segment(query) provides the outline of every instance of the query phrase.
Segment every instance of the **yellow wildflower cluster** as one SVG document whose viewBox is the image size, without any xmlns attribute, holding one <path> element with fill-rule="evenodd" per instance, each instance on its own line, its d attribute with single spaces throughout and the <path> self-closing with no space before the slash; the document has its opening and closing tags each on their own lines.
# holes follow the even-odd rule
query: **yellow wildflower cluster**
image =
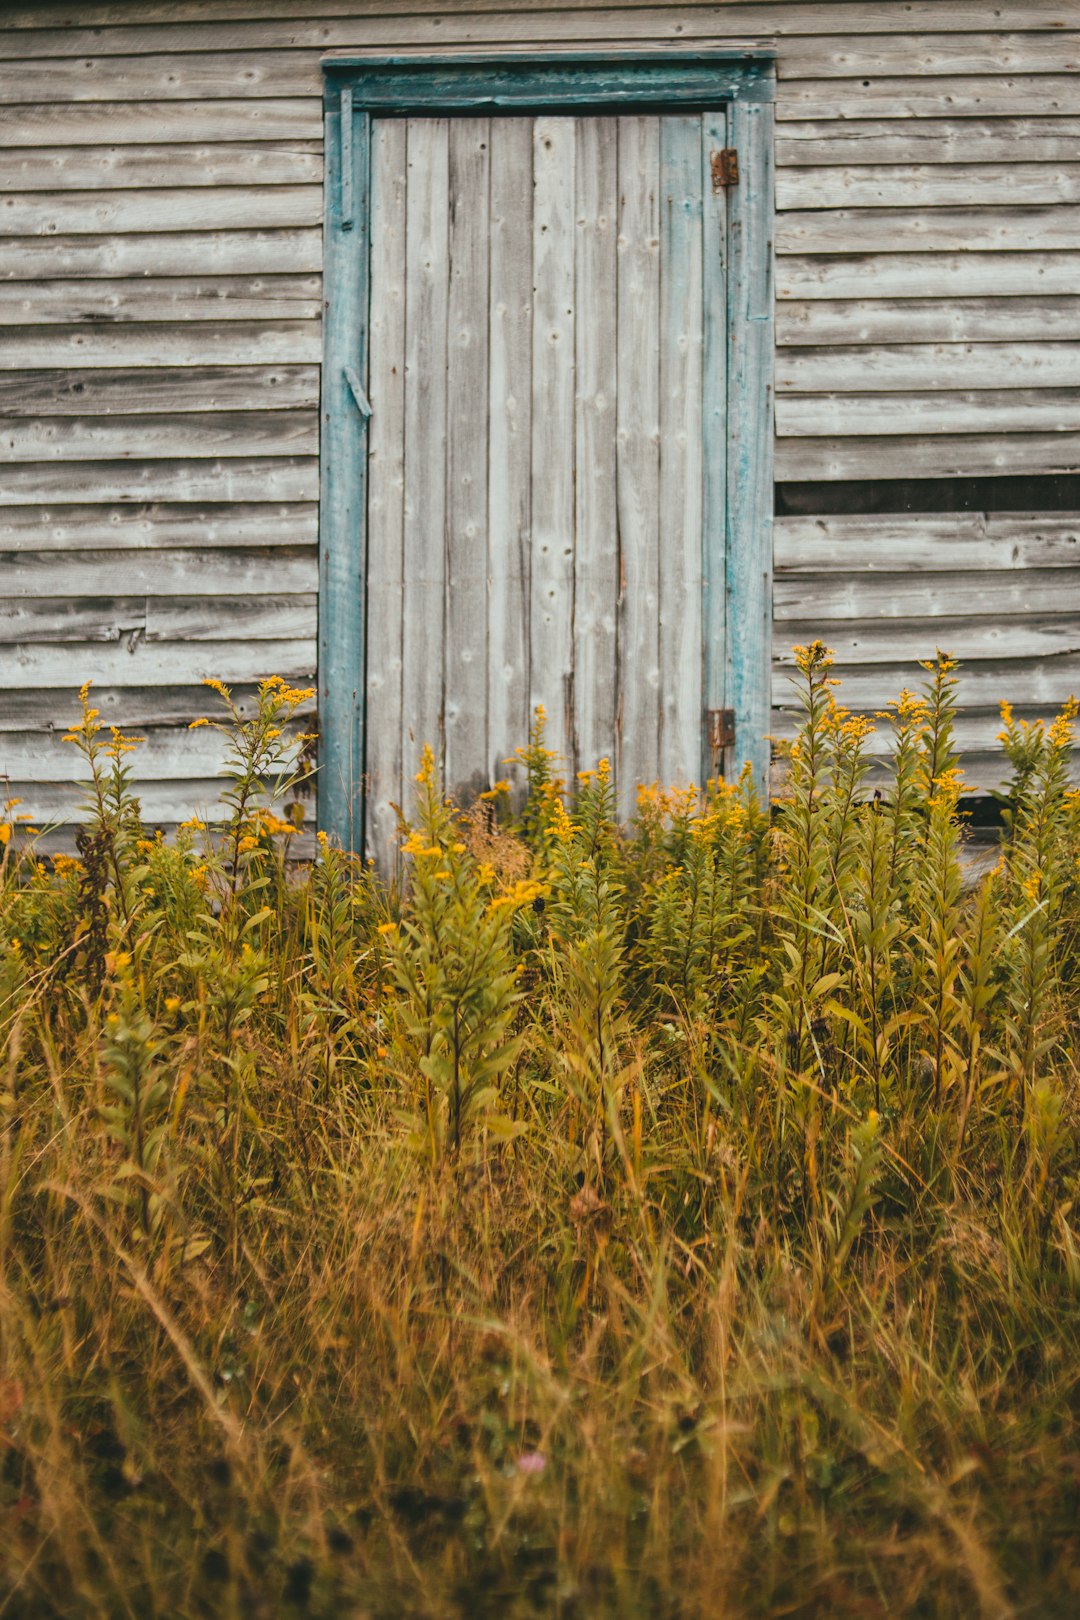
<svg viewBox="0 0 1080 1620">
<path fill-rule="evenodd" d="M 792 649 L 796 666 L 800 673 L 807 675 L 830 669 L 834 662 L 833 653 L 819 639 L 807 645 L 795 645 Z"/>
<path fill-rule="evenodd" d="M 875 732 L 875 728 L 872 720 L 869 716 L 848 714 L 840 722 L 838 728 L 838 735 L 845 742 L 851 745 L 859 744 Z"/>
<path fill-rule="evenodd" d="M 275 700 L 293 709 L 315 697 L 315 687 L 293 688 L 279 675 L 273 675 L 260 682 L 260 692 L 273 695 Z"/>
<path fill-rule="evenodd" d="M 219 679 L 215 678 L 204 678 L 203 685 L 212 690 L 228 702 L 231 697 L 230 689 Z"/>
<path fill-rule="evenodd" d="M 481 792 L 477 797 L 482 801 L 494 801 L 510 792 L 510 784 L 508 780 L 501 779 L 492 785 L 490 789 Z"/>
<path fill-rule="evenodd" d="M 550 885 L 532 879 L 516 881 L 506 892 L 490 900 L 487 910 L 490 914 L 506 908 L 518 909 L 550 894 Z"/>
<path fill-rule="evenodd" d="M 877 713 L 877 719 L 896 720 L 908 726 L 921 724 L 929 717 L 929 710 L 924 697 L 904 687 L 895 700 L 889 703 L 886 709 Z"/>
<path fill-rule="evenodd" d="M 563 844 L 567 844 L 573 840 L 575 831 L 573 823 L 561 798 L 557 796 L 552 801 L 550 813 L 550 826 L 557 839 Z"/>
<path fill-rule="evenodd" d="M 78 858 L 61 853 L 53 856 L 53 869 L 56 874 L 62 877 L 81 874 L 84 869 L 83 864 Z"/>
<path fill-rule="evenodd" d="M 439 844 L 428 844 L 427 840 L 422 831 L 418 830 L 411 833 L 402 845 L 402 853 L 415 858 L 427 858 L 442 857 L 443 851 Z"/>
<path fill-rule="evenodd" d="M 1073 744 L 1073 724 L 1076 718 L 1078 705 L 1076 697 L 1070 697 L 1055 718 L 1048 729 L 1048 740 L 1054 749 L 1069 749 Z"/>
<path fill-rule="evenodd" d="M 951 808 L 964 789 L 964 773 L 961 767 L 953 766 L 932 779 L 933 791 L 930 798 L 931 807 Z"/>
<path fill-rule="evenodd" d="M 420 768 L 415 777 L 416 782 L 423 788 L 432 789 L 435 784 L 435 758 L 430 745 L 425 745 L 422 754 Z"/>
<path fill-rule="evenodd" d="M 282 818 L 268 808 L 260 807 L 254 811 L 251 820 L 252 831 L 259 837 L 270 837 L 279 836 L 288 838 L 294 836 L 297 829 L 291 821 Z"/>
</svg>

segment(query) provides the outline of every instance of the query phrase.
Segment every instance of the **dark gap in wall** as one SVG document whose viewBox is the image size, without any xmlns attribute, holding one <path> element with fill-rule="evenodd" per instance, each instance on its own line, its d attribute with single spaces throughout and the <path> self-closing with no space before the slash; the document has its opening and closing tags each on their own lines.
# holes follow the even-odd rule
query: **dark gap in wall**
<svg viewBox="0 0 1080 1620">
<path fill-rule="evenodd" d="M 1010 476 L 970 478 L 782 483 L 775 486 L 775 512 L 777 516 L 829 516 L 851 514 L 879 514 L 977 512 L 987 513 L 1080 512 L 1080 475 Z"/>
</svg>

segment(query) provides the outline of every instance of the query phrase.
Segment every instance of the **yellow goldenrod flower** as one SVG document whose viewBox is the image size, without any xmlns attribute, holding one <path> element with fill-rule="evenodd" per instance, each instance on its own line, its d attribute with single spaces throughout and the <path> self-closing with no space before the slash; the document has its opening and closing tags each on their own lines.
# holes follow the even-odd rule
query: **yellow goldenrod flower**
<svg viewBox="0 0 1080 1620">
<path fill-rule="evenodd" d="M 205 717 L 200 717 L 189 723 L 188 729 L 193 730 L 206 726 L 210 724 L 209 720 Z"/>
<path fill-rule="evenodd" d="M 178 1011 L 182 1004 L 182 998 L 178 996 L 170 996 L 165 999 L 165 1007 L 168 1012 L 172 1013 Z"/>
<path fill-rule="evenodd" d="M 397 932 L 399 927 L 398 922 L 388 921 L 378 925 L 377 932 L 381 935 L 391 935 Z"/>
<path fill-rule="evenodd" d="M 0 825 L 0 846 L 7 845 L 12 835 L 12 826 L 6 822 Z"/>
</svg>

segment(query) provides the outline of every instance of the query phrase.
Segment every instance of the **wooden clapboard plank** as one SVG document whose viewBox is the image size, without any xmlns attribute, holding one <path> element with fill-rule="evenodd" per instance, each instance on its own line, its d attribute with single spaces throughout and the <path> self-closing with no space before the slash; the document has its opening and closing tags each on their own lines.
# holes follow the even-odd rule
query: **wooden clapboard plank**
<svg viewBox="0 0 1080 1620">
<path fill-rule="evenodd" d="M 240 99 L 203 102 L 187 100 L 181 105 L 129 102 L 65 105 L 48 99 L 39 105 L 25 104 L 0 107 L 0 149 L 126 145 L 214 143 L 261 140 L 322 142 L 322 106 L 309 96 L 290 100 Z"/>
<path fill-rule="evenodd" d="M 907 394 L 801 395 L 777 400 L 776 427 L 779 437 L 898 435 L 911 433 L 914 425 L 924 434 L 1031 433 L 1080 432 L 1080 389 L 1016 389 L 1012 390 Z"/>
<path fill-rule="evenodd" d="M 488 353 L 490 126 L 486 117 L 452 119 L 449 140 L 449 204 L 450 216 L 447 369 L 447 563 L 445 769 L 448 788 L 460 803 L 468 803 L 490 786 L 487 759 L 487 473 Z"/>
<path fill-rule="evenodd" d="M 970 251 L 991 249 L 1017 251 L 1036 249 L 1073 248 L 1080 246 L 1080 210 L 1070 206 L 1025 207 L 987 206 L 982 207 L 919 209 L 915 208 L 823 209 L 818 211 L 781 213 L 777 217 L 776 243 L 779 254 L 858 253 L 893 250 L 900 244 L 910 250 Z"/>
<path fill-rule="evenodd" d="M 227 739 L 213 727 L 201 727 L 192 732 L 180 731 L 175 727 L 142 727 L 137 748 L 126 762 L 139 792 L 144 783 L 209 778 L 219 774 L 226 761 Z M 86 759 L 70 745 L 64 745 L 62 732 L 8 732 L 5 715 L 0 722 L 0 775 L 37 784 L 78 783 L 87 779 Z M 69 705 L 69 715 L 72 720 L 78 712 L 78 702 Z"/>
<path fill-rule="evenodd" d="M 656 781 L 659 770 L 660 645 L 659 641 L 660 351 L 660 307 L 659 118 L 627 116 L 618 120 L 619 214 L 618 218 L 617 443 L 617 482 L 620 588 L 618 623 L 619 711 L 615 767 L 618 813 L 625 820 L 635 812 L 637 784 Z"/>
<path fill-rule="evenodd" d="M 1074 162 L 1080 147 L 1080 118 L 1027 116 L 991 119 L 911 119 L 839 120 L 835 118 L 783 124 L 776 145 L 778 171 L 793 167 L 821 168 L 828 165 L 860 166 L 882 164 L 922 165 L 992 163 L 1014 163 L 1019 156 L 1025 164 Z"/>
<path fill-rule="evenodd" d="M 777 342 L 788 346 L 916 343 L 937 342 L 1009 342 L 1080 338 L 1080 297 L 1054 297 L 924 298 L 902 297 L 893 299 L 812 299 L 779 303 L 777 310 Z"/>
<path fill-rule="evenodd" d="M 0 551 L 135 550 L 171 546 L 209 548 L 314 544 L 317 538 L 317 507 L 315 503 L 265 503 L 110 505 L 56 504 L 0 507 Z"/>
<path fill-rule="evenodd" d="M 148 458 L 245 457 L 270 453 L 313 456 L 318 450 L 318 418 L 315 410 L 281 412 L 241 411 L 117 417 L 88 417 L 0 418 L 0 463 L 55 461 L 68 462 L 128 457 L 140 460 Z"/>
<path fill-rule="evenodd" d="M 236 365 L 207 367 L 80 370 L 65 369 L 0 372 L 0 416 L 125 417 L 188 411 L 214 412 L 317 409 L 319 398 L 319 368 L 315 366 Z"/>
<path fill-rule="evenodd" d="M 423 747 L 430 744 L 442 766 L 445 678 L 446 371 L 448 278 L 448 124 L 446 120 L 410 119 L 407 134 L 405 473 L 403 545 L 403 636 L 402 764 L 403 788 L 410 796 Z"/>
<path fill-rule="evenodd" d="M 149 825 L 173 826 L 197 814 L 211 824 L 228 820 L 229 808 L 222 797 L 226 784 L 222 779 L 186 778 L 180 781 L 136 783 L 136 790 L 144 821 Z M 48 828 L 54 824 L 76 823 L 84 819 L 85 789 L 68 783 L 41 783 L 12 779 L 11 792 L 20 799 L 20 810 L 30 815 L 38 828 Z M 44 841 L 47 846 L 70 847 L 55 836 Z"/>
<path fill-rule="evenodd" d="M 533 274 L 534 286 L 532 368 L 532 528 L 530 622 L 530 708 L 543 704 L 548 715 L 548 744 L 573 766 L 573 629 L 575 430 L 575 287 L 574 283 L 575 213 L 575 124 L 567 118 L 537 117 L 533 127 Z"/>
<path fill-rule="evenodd" d="M 148 727 L 186 729 L 194 719 L 221 712 L 218 698 L 202 684 L 170 687 L 108 686 L 93 685 L 93 704 L 99 708 L 103 721 L 123 729 Z M 3 732 L 33 732 L 61 736 L 79 712 L 77 681 L 70 681 L 66 690 L 30 689 L 5 692 L 2 716 Z M 231 700 L 243 718 L 251 718 L 257 710 L 258 686 L 251 683 L 230 685 Z M 315 694 L 297 706 L 296 715 L 308 719 L 316 714 Z M 304 680 L 304 670 L 296 678 Z"/>
<path fill-rule="evenodd" d="M 0 279 L 20 281 L 68 276 L 117 278 L 124 276 L 298 273 L 322 271 L 322 234 L 318 229 L 244 230 L 221 229 L 208 231 L 156 232 L 146 234 L 62 237 L 0 237 Z"/>
<path fill-rule="evenodd" d="M 72 58 L 24 57 L 0 62 L 0 103 L 38 102 L 50 97 L 59 102 L 137 101 L 235 98 L 240 90 L 248 97 L 290 98 L 321 95 L 319 50 L 248 52 L 240 62 L 231 54 L 118 55 L 98 57 L 81 53 Z"/>
<path fill-rule="evenodd" d="M 1002 773 L 1007 776 L 1011 770 L 998 740 L 1003 725 L 996 711 L 969 713 L 962 711 L 956 717 L 954 732 L 956 746 L 964 758 L 965 771 L 970 771 L 970 755 L 984 755 L 988 761 L 996 757 Z M 893 753 L 892 733 L 887 723 L 877 719 L 874 731 L 866 739 L 866 755 L 872 759 L 889 760 Z M 798 726 L 798 712 L 791 707 L 778 712 L 772 735 L 778 740 L 789 740 L 795 736 Z M 1025 706 L 1016 711 L 1017 720 L 1041 718 L 1039 706 Z M 983 767 L 980 762 L 980 784 Z"/>
<path fill-rule="evenodd" d="M 1051 654 L 1038 657 L 1027 655 L 960 666 L 958 673 L 960 703 L 965 707 L 984 706 L 994 708 L 1005 697 L 1019 704 L 1041 707 L 1043 714 L 1054 711 L 1071 693 L 1080 693 L 1080 656 Z M 854 710 L 863 712 L 876 710 L 895 700 L 902 688 L 919 689 L 927 676 L 915 660 L 933 655 L 932 647 L 899 662 L 868 666 L 836 666 L 840 685 L 837 699 Z M 792 702 L 791 678 L 794 661 L 787 638 L 778 638 L 774 650 L 772 697 L 774 709 Z"/>
<path fill-rule="evenodd" d="M 310 593 L 317 589 L 317 555 L 314 547 L 247 547 L 234 551 L 203 548 L 106 551 L 81 549 L 69 551 L 19 552 L 17 559 L 0 551 L 0 576 L 5 580 L 5 594 L 12 600 L 70 595 L 104 597 L 138 594 L 190 596 L 196 588 L 204 596 L 262 595 L 271 584 L 277 594 Z"/>
<path fill-rule="evenodd" d="M 207 188 L 185 187 L 86 192 L 14 193 L 7 197 L 0 215 L 0 235 L 11 236 L 205 230 L 218 226 L 225 228 L 299 227 L 321 223 L 323 197 L 322 186 L 304 184 L 271 186 L 217 185 Z"/>
<path fill-rule="evenodd" d="M 921 77 L 912 75 L 890 77 L 866 75 L 837 82 L 836 78 L 782 79 L 777 91 L 776 112 L 777 121 L 824 119 L 997 117 L 1036 112 L 1046 115 L 1075 115 L 1080 113 L 1080 76 L 1063 71 L 1040 74 L 988 74 L 984 76 Z"/>
<path fill-rule="evenodd" d="M 90 679 L 98 687 L 125 685 L 159 688 L 192 685 L 211 677 L 231 683 L 257 681 L 276 672 L 293 681 L 307 680 L 316 668 L 316 644 L 313 632 L 300 638 L 243 641 L 226 625 L 223 632 L 227 639 L 216 642 L 191 643 L 183 633 L 175 642 L 136 640 L 84 644 L 75 659 L 70 643 L 0 645 L 0 688 L 15 690 L 55 688 L 71 690 L 74 664 L 79 681 Z"/>
<path fill-rule="evenodd" d="M 131 647 L 138 639 L 171 641 L 176 639 L 218 641 L 230 636 L 251 641 L 301 639 L 314 635 L 317 598 L 314 592 L 284 596 L 183 597 L 118 597 L 6 599 L 0 603 L 0 642 L 22 645 L 41 643 L 116 642 Z"/>
<path fill-rule="evenodd" d="M 1073 343 L 1028 343 L 980 344 L 913 344 L 839 348 L 784 348 L 777 354 L 777 387 L 780 394 L 835 392 L 868 393 L 890 391 L 954 391 L 965 388 L 1060 387 L 1076 384 L 1080 345 Z"/>
<path fill-rule="evenodd" d="M 321 358 L 322 342 L 319 323 L 312 321 L 192 322 L 174 325 L 151 323 L 124 325 L 24 328 L 6 334 L 0 348 L 0 370 L 52 369 L 65 364 L 81 367 L 108 368 L 162 365 L 171 366 L 257 365 L 275 362 L 316 363 Z"/>
<path fill-rule="evenodd" d="M 617 606 L 619 594 L 619 543 L 616 483 L 617 321 L 618 119 L 587 116 L 576 121 L 576 280 L 578 313 L 575 325 L 576 373 L 574 621 L 574 756 L 579 769 L 594 769 L 602 757 L 610 757 L 615 736 L 618 681 Z"/>
<path fill-rule="evenodd" d="M 1074 203 L 1080 198 L 1080 163 L 1015 161 L 1006 164 L 995 162 L 945 165 L 919 164 L 878 165 L 787 169 L 777 174 L 776 201 L 779 210 L 842 208 L 932 208 Z M 1023 154 L 1023 145 L 1017 145 L 1016 154 Z"/>
<path fill-rule="evenodd" d="M 50 462 L 12 466 L 3 470 L 4 501 L 11 506 L 36 505 L 58 501 L 99 502 L 193 501 L 313 501 L 318 497 L 318 463 L 312 458 L 282 456 L 218 461 L 105 461 L 70 464 Z"/>
<path fill-rule="evenodd" d="M 486 765 L 493 780 L 510 779 L 518 799 L 523 788 L 521 769 L 506 763 L 528 736 L 530 681 L 529 667 L 532 390 L 532 186 L 522 184 L 522 176 L 532 176 L 533 122 L 521 117 L 491 119 L 489 368 L 488 467 L 488 640 Z"/>
<path fill-rule="evenodd" d="M 919 573 L 976 569 L 1025 570 L 1080 566 L 1080 520 L 1052 515 L 989 517 L 974 512 L 942 515 L 856 515 L 776 518 L 774 526 L 774 564 L 778 574 L 798 574 L 906 571 Z"/>
<path fill-rule="evenodd" d="M 392 870 L 397 828 L 397 807 L 403 807 L 402 758 L 403 524 L 405 431 L 406 123 L 402 120 L 377 120 L 372 131 L 372 268 L 369 332 L 370 397 L 373 412 L 369 430 L 368 489 L 367 668 L 365 686 L 365 714 L 367 797 L 365 822 L 368 851 L 383 871 Z"/>
<path fill-rule="evenodd" d="M 157 0 L 141 4 L 134 24 L 129 3 L 63 4 L 56 0 L 37 0 L 37 4 L 13 6 L 5 17 L 6 28 L 32 30 L 26 37 L 41 38 L 49 31 L 56 54 L 129 49 L 133 36 L 148 49 L 170 48 L 165 41 L 188 42 L 187 48 L 236 48 L 246 37 L 235 31 L 236 22 L 256 21 L 262 40 L 271 24 L 280 23 L 282 42 L 310 36 L 296 34 L 298 25 L 310 28 L 313 43 L 327 42 L 326 27 L 346 18 L 358 32 L 377 16 L 392 20 L 399 29 L 405 21 L 429 18 L 437 29 L 448 16 L 463 20 L 506 12 L 500 0 L 409 0 L 407 18 L 399 16 L 391 0 L 317 0 L 316 21 L 298 20 L 296 0 Z M 985 32 L 987 25 L 986 0 L 907 0 L 899 9 L 893 0 L 749 0 L 725 0 L 722 8 L 703 0 L 663 8 L 635 3 L 618 8 L 597 6 L 597 0 L 564 0 L 530 7 L 526 25 L 542 32 L 581 12 L 598 13 L 600 26 L 613 26 L 629 12 L 649 28 L 667 23 L 679 34 L 696 26 L 718 33 L 793 35 L 827 33 Z M 1073 17 L 1076 0 L 994 0 L 993 25 L 1000 30 L 1059 30 Z M 208 24 L 218 32 L 210 34 L 199 32 Z"/>
<path fill-rule="evenodd" d="M 1080 253 L 1024 251 L 954 253 L 896 252 L 889 250 L 871 254 L 783 257 L 777 265 L 778 319 L 785 319 L 784 300 L 934 299 L 939 309 L 947 309 L 955 301 L 979 297 L 1001 299 L 1075 294 L 1080 284 Z"/>
<path fill-rule="evenodd" d="M 1008 435 L 915 435 L 868 439 L 812 438 L 778 440 L 776 448 L 776 476 L 779 481 L 887 479 L 919 477 L 963 478 L 985 476 L 1066 474 L 1080 471 L 1080 433 L 1019 433 Z"/>
<path fill-rule="evenodd" d="M 948 618 L 903 620 L 895 623 L 878 621 L 869 624 L 831 623 L 825 640 L 836 653 L 838 663 L 893 664 L 931 657 L 936 646 L 963 660 L 992 660 L 1080 653 L 1080 614 L 1065 612 L 1055 615 L 1025 615 L 1019 618 L 953 619 Z M 819 626 L 814 620 L 787 620 L 785 642 L 791 645 L 805 644 L 819 636 Z M 774 642 L 773 657 L 785 667 L 793 664 L 793 656 L 785 647 L 778 650 Z"/>
<path fill-rule="evenodd" d="M 665 784 L 700 780 L 703 703 L 702 676 L 702 512 L 703 488 L 702 373 L 703 342 L 702 117 L 661 119 L 660 128 L 660 259 L 659 618 L 660 724 L 657 774 Z"/>
<path fill-rule="evenodd" d="M 244 16 L 206 13 L 196 19 L 184 14 L 159 22 L 129 12 L 104 31 L 77 17 L 74 28 L 44 27 L 45 15 L 38 13 L 38 26 L 7 41 L 5 53 L 61 57 L 94 53 L 146 53 L 162 51 L 225 51 L 249 54 L 264 48 L 311 46 L 326 50 L 343 47 L 490 44 L 506 40 L 544 44 L 570 39 L 692 41 L 696 39 L 781 33 L 786 36 L 891 33 L 899 26 L 894 6 L 758 4 L 618 6 L 574 3 L 506 10 L 488 4 L 435 8 L 431 4 L 409 5 L 406 15 L 394 4 L 339 6 L 320 4 L 314 18 L 250 7 Z M 920 31 L 919 14 L 929 19 L 920 26 L 928 33 L 956 31 L 961 38 L 976 31 L 971 13 L 947 4 L 935 12 L 925 3 L 904 12 L 908 30 Z M 1052 28 L 1047 9 L 1034 3 L 1029 12 L 1014 4 L 983 15 L 983 26 L 1040 32 Z M 1003 47 L 994 56 L 972 44 L 971 60 L 996 61 Z M 1057 11 L 1055 25 L 1060 30 L 1069 11 Z M 886 60 L 902 55 L 886 49 Z M 1021 45 L 1012 51 L 1023 60 Z"/>
<path fill-rule="evenodd" d="M 240 320 L 245 321 L 319 319 L 322 313 L 321 286 L 319 277 L 270 276 L 258 277 L 107 279 L 32 281 L 0 280 L 0 326 L 70 325 L 78 321 L 153 322 Z"/>
<path fill-rule="evenodd" d="M 6 152 L 4 160 L 6 190 L 15 193 L 124 190 L 136 188 L 188 188 L 214 186 L 268 186 L 322 182 L 323 172 L 321 141 L 280 143 L 264 141 L 161 145 L 45 146 Z"/>
<path fill-rule="evenodd" d="M 1063 572 L 1059 569 L 1000 570 L 973 569 L 965 572 L 910 576 L 896 572 L 873 575 L 857 572 L 841 579 L 834 571 L 817 578 L 806 575 L 779 575 L 774 582 L 774 621 L 778 626 L 794 618 L 804 622 L 818 617 L 824 627 L 840 621 L 860 620 L 867 624 L 884 619 L 966 619 L 999 615 L 1052 614 L 1071 600 L 1080 605 L 1080 569 Z"/>
<path fill-rule="evenodd" d="M 914 74 L 952 78 L 979 75 L 1057 75 L 1080 66 L 1080 38 L 1076 31 L 1000 33 L 988 29 L 983 33 L 939 34 L 888 34 L 865 36 L 848 34 L 796 36 L 785 42 L 781 60 L 781 75 L 787 79 L 859 79 L 875 75 Z"/>
</svg>

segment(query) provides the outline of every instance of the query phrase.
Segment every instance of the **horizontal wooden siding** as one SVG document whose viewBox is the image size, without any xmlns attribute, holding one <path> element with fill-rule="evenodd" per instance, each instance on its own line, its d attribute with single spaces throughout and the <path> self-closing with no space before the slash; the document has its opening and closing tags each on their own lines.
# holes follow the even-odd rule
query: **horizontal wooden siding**
<svg viewBox="0 0 1080 1620">
<path fill-rule="evenodd" d="M 228 679 L 246 701 L 260 675 L 312 676 L 315 658 L 322 193 L 321 57 L 325 52 L 582 49 L 778 44 L 777 478 L 808 484 L 1080 471 L 1080 0 L 758 0 L 721 4 L 519 7 L 441 1 L 152 0 L 136 4 L 39 3 L 0 8 L 0 563 L 7 586 L 0 622 L 0 767 L 36 817 L 66 815 L 78 800 L 69 753 L 58 742 L 82 678 L 95 678 L 106 715 L 145 734 L 146 811 L 167 823 L 214 797 L 215 737 L 186 723 L 206 709 L 203 676 Z M 834 515 L 777 520 L 774 703 L 783 705 L 791 642 L 819 634 L 836 645 L 855 705 L 873 709 L 913 676 L 914 660 L 945 644 L 967 659 L 963 736 L 973 779 L 993 787 L 994 704 L 1007 695 L 1026 713 L 1047 710 L 1080 684 L 1080 566 L 1073 520 L 934 515 L 885 519 Z"/>
</svg>

